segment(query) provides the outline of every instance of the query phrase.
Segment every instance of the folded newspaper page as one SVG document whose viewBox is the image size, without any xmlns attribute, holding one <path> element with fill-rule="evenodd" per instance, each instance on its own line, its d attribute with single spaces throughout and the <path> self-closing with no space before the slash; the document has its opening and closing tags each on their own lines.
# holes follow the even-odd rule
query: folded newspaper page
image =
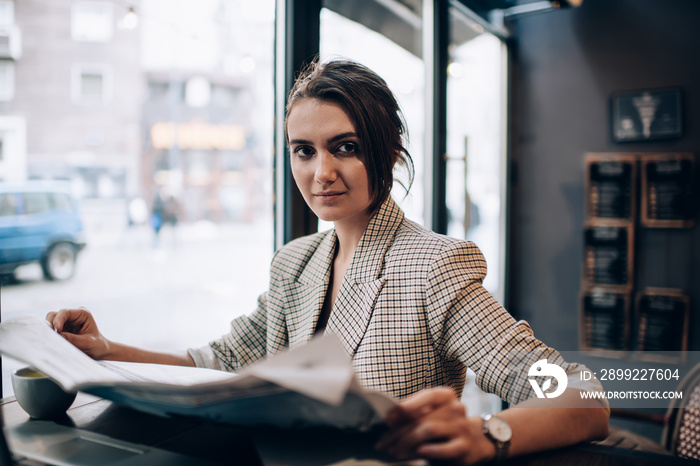
<svg viewBox="0 0 700 466">
<path fill-rule="evenodd" d="M 396 403 L 389 395 L 363 388 L 357 380 L 349 358 L 336 337 L 330 334 L 315 338 L 306 345 L 280 354 L 247 367 L 237 374 L 201 368 L 93 360 L 56 333 L 45 320 L 32 316 L 24 316 L 0 323 L 0 353 L 23 362 L 44 373 L 68 391 L 82 391 L 137 409 L 165 416 L 182 415 L 200 417 L 233 424 L 268 424 L 286 427 L 316 425 L 363 429 L 378 423 Z"/>
</svg>

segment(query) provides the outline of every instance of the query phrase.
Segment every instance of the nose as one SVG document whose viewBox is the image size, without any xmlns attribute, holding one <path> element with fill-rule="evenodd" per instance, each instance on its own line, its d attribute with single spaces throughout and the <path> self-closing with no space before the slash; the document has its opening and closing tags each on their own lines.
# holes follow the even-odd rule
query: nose
<svg viewBox="0 0 700 466">
<path fill-rule="evenodd" d="M 316 159 L 317 162 L 314 177 L 315 181 L 322 185 L 331 184 L 337 179 L 337 173 L 335 164 L 336 160 L 330 152 L 322 151 Z"/>
</svg>

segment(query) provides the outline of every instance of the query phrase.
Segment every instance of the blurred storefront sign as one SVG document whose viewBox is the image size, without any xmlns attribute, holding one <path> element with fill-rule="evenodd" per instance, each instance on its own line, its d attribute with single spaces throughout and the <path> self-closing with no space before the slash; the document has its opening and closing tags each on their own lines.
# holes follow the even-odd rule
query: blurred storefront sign
<svg viewBox="0 0 700 466">
<path fill-rule="evenodd" d="M 178 124 L 170 122 L 159 122 L 152 125 L 150 131 L 152 147 L 156 149 L 167 149 L 176 146 L 182 149 L 197 149 L 208 150 L 212 149 L 227 150 L 240 150 L 245 147 L 246 129 L 240 125 L 212 124 L 199 122 Z"/>
</svg>

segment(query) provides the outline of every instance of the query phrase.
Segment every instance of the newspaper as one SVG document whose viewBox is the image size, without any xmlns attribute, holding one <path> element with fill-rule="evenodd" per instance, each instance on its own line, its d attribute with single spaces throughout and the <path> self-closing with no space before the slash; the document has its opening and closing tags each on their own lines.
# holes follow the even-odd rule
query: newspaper
<svg viewBox="0 0 700 466">
<path fill-rule="evenodd" d="M 305 345 L 279 354 L 249 366 L 237 374 L 201 368 L 93 360 L 56 333 L 46 321 L 34 316 L 24 316 L 0 323 L 0 353 L 21 361 L 44 373 L 67 391 L 81 391 L 102 397 L 133 408 L 165 416 L 181 415 L 201 417 L 232 424 L 268 424 L 286 427 L 296 426 L 327 425 L 343 428 L 365 429 L 379 422 L 396 403 L 391 396 L 362 387 L 356 377 L 349 358 L 336 337 L 328 334 L 315 338 Z"/>
</svg>

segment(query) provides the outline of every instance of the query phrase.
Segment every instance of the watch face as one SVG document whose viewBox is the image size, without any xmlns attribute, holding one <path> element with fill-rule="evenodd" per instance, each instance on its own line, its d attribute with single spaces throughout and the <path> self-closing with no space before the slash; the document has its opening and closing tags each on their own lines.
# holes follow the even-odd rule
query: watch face
<svg viewBox="0 0 700 466">
<path fill-rule="evenodd" d="M 509 425 L 503 420 L 497 417 L 493 416 L 488 420 L 488 426 L 489 432 L 493 438 L 501 442 L 507 442 L 511 440 L 512 433 Z"/>
</svg>

